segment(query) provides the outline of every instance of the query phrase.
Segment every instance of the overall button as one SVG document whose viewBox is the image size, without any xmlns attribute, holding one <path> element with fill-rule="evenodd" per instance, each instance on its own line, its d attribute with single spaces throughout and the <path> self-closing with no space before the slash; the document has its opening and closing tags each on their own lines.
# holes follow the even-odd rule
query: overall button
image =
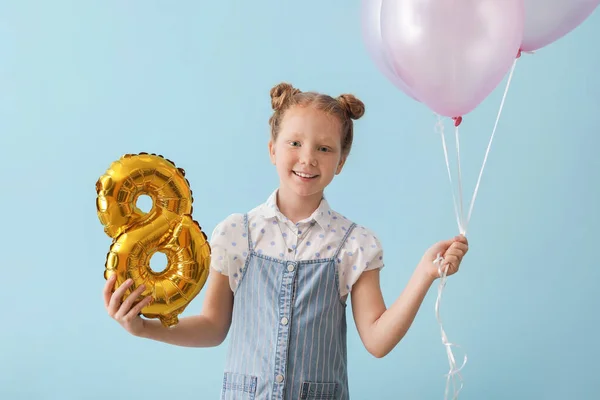
<svg viewBox="0 0 600 400">
<path fill-rule="evenodd" d="M 278 383 L 282 383 L 284 379 L 283 375 L 280 374 L 276 376 L 276 382 Z"/>
<path fill-rule="evenodd" d="M 287 266 L 287 269 L 289 272 L 293 272 L 295 268 L 295 265 L 293 263 L 289 263 Z"/>
<path fill-rule="evenodd" d="M 284 317 L 281 320 L 281 324 L 283 325 L 287 325 L 289 321 L 288 318 Z"/>
</svg>

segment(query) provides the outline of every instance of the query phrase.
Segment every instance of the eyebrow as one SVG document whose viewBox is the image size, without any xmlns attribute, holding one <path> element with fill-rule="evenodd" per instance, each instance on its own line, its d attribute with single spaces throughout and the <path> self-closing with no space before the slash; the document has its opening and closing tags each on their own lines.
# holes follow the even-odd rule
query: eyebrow
<svg viewBox="0 0 600 400">
<path fill-rule="evenodd" d="M 319 136 L 316 138 L 316 142 L 335 142 L 331 135 L 321 135 L 323 136 Z M 306 134 L 302 132 L 295 131 L 288 134 L 289 137 L 301 137 L 303 138 L 307 136 Z"/>
</svg>

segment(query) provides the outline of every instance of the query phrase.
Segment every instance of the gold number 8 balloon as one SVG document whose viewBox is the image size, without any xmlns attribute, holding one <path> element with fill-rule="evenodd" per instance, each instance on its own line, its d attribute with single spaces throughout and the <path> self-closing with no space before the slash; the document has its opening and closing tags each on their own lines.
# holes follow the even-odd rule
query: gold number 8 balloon
<svg viewBox="0 0 600 400">
<path fill-rule="evenodd" d="M 117 274 L 116 287 L 130 278 L 133 282 L 124 297 L 143 284 L 147 287 L 136 302 L 151 294 L 153 301 L 142 309 L 141 314 L 148 318 L 158 318 L 164 327 L 172 327 L 178 323 L 178 317 L 201 290 L 206 281 L 209 269 L 211 250 L 207 237 L 197 222 L 192 219 L 192 192 L 184 170 L 176 167 L 172 161 L 155 154 L 141 153 L 125 155 L 111 164 L 107 171 L 96 182 L 97 197 L 96 202 L 97 214 L 106 234 L 113 239 L 106 259 L 104 275 L 106 280 L 113 274 Z M 157 252 L 165 253 L 168 265 L 163 271 L 155 272 L 150 267 L 150 259 Z M 148 195 L 152 200 L 152 208 L 146 214 L 135 205 L 140 195 Z"/>
</svg>

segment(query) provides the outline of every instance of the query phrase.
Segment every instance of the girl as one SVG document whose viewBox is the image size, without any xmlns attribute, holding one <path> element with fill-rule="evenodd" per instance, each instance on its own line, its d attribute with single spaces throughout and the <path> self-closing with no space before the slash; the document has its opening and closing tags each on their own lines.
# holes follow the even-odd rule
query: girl
<svg viewBox="0 0 600 400">
<path fill-rule="evenodd" d="M 432 263 L 440 253 L 448 264 L 448 275 L 455 273 L 468 249 L 466 237 L 461 236 L 435 244 L 424 254 L 405 289 L 392 306 L 387 310 L 380 288 L 379 272 L 383 265 L 383 250 L 377 238 L 369 229 L 357 225 L 333 210 L 324 197 L 324 189 L 342 169 L 350 151 L 353 139 L 353 121 L 364 114 L 364 104 L 352 95 L 346 94 L 335 99 L 325 94 L 301 91 L 284 82 L 271 89 L 271 101 L 274 112 L 270 119 L 271 137 L 268 146 L 271 160 L 277 170 L 280 180 L 279 186 L 264 203 L 245 214 L 232 214 L 216 227 L 211 238 L 211 270 L 201 314 L 184 318 L 173 329 L 166 329 L 156 320 L 141 319 L 137 313 L 151 301 L 150 296 L 134 306 L 134 301 L 145 288 L 141 287 L 121 303 L 124 291 L 133 283 L 129 280 L 113 292 L 114 278 L 107 282 L 104 289 L 105 306 L 110 316 L 133 335 L 181 346 L 205 347 L 220 345 L 230 331 L 231 338 L 227 355 L 221 399 L 348 399 L 346 328 L 346 301 L 350 291 L 352 310 L 359 335 L 367 350 L 375 357 L 383 357 L 393 349 L 407 332 L 429 288 L 438 276 L 438 267 Z"/>
</svg>

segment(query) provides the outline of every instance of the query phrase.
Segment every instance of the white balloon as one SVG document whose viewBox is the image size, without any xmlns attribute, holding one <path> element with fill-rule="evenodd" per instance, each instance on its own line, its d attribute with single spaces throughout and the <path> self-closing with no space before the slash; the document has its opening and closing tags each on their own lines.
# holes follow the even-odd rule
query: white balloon
<svg viewBox="0 0 600 400">
<path fill-rule="evenodd" d="M 574 29 L 587 19 L 600 3 L 600 0 L 524 0 L 525 10 L 525 24 L 523 38 L 523 42 L 521 48 L 524 51 L 532 51 L 537 50 L 563 37 Z"/>
</svg>

